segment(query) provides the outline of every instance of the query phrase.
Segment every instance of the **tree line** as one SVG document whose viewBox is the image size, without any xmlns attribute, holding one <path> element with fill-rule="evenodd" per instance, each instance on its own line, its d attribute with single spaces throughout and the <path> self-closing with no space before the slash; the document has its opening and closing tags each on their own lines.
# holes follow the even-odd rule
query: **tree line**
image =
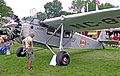
<svg viewBox="0 0 120 76">
<path fill-rule="evenodd" d="M 0 15 L 1 17 L 5 17 L 10 16 L 13 12 L 11 7 L 7 6 L 5 1 L 4 0 L 0 0 Z"/>
<path fill-rule="evenodd" d="M 82 11 L 83 6 L 85 10 L 85 12 L 92 11 L 96 10 L 96 0 L 91 0 L 93 1 L 89 0 L 73 0 L 70 7 L 69 6 L 69 10 L 72 12 L 63 11 L 62 8 L 63 10 L 62 3 L 58 0 L 54 0 L 51 2 L 49 2 L 44 5 L 45 12 L 37 12 L 36 14 L 38 19 L 41 20 L 48 19 L 49 18 L 58 17 L 62 15 L 69 15 L 75 13 L 81 13 Z M 11 7 L 7 6 L 5 1 L 4 0 L 0 0 L 0 13 L 1 17 L 4 17 L 9 16 L 9 17 L 15 13 L 13 12 Z M 99 6 L 99 10 L 104 9 L 116 7 L 116 6 L 113 5 L 109 3 L 100 3 Z M 28 18 L 29 17 L 23 17 L 22 19 L 24 20 Z"/>
<path fill-rule="evenodd" d="M 62 11 L 63 7 L 62 8 L 62 3 L 58 0 L 53 0 L 53 2 L 49 2 L 44 5 L 45 12 L 37 12 L 36 14 L 38 19 L 41 20 L 47 19 L 50 18 L 58 17 L 62 15 L 68 15 L 76 13 L 81 13 L 83 7 L 85 7 L 85 12 L 91 11 L 95 11 L 96 9 L 96 0 L 91 0 L 93 1 L 89 0 L 73 0 L 71 4 L 71 7 L 69 7 L 69 11 L 70 10 L 73 12 Z M 98 10 L 111 8 L 117 7 L 109 3 L 101 3 L 101 5 L 100 3 L 98 8 L 100 9 Z M 88 8 L 87 6 L 88 4 Z"/>
</svg>

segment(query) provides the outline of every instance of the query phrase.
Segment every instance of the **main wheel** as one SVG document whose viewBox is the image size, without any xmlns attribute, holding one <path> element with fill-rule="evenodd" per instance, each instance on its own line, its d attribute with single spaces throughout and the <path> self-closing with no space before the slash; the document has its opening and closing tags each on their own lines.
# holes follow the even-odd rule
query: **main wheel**
<svg viewBox="0 0 120 76">
<path fill-rule="evenodd" d="M 61 66 L 65 66 L 69 64 L 70 62 L 70 56 L 68 52 L 64 51 L 59 51 L 61 52 L 58 52 L 56 59 L 57 65 Z"/>
<path fill-rule="evenodd" d="M 18 48 L 16 53 L 18 57 L 25 57 L 26 56 L 26 52 L 23 51 L 23 47 L 19 47 L 21 48 Z"/>
</svg>

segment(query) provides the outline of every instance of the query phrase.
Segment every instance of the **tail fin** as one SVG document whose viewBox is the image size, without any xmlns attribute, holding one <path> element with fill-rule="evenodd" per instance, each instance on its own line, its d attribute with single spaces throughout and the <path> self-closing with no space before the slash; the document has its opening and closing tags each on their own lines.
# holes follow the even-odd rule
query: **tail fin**
<svg viewBox="0 0 120 76">
<path fill-rule="evenodd" d="M 97 40 L 102 43 L 111 44 L 118 44 L 119 41 L 117 40 L 111 40 L 107 39 L 106 31 L 104 30 L 102 30 Z"/>
</svg>

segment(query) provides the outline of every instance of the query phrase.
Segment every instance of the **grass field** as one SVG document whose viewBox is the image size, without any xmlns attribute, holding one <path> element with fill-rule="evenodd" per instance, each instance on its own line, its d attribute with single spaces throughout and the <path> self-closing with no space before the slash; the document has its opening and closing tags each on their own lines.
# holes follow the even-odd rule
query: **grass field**
<svg viewBox="0 0 120 76">
<path fill-rule="evenodd" d="M 9 56 L 4 55 L 0 55 L 0 76 L 120 76 L 120 52 L 119 48 L 113 48 L 109 47 L 103 50 L 104 49 L 81 49 L 83 50 L 67 49 L 69 50 L 65 49 L 70 53 L 71 59 L 71 61 L 69 65 L 67 66 L 49 66 L 49 63 L 52 56 L 51 52 L 47 49 L 42 49 L 38 50 L 34 49 L 35 59 L 33 63 L 33 70 L 30 71 L 30 70 L 25 69 L 27 60 L 27 57 L 22 58 L 18 58 L 16 55 L 16 49 L 21 45 L 17 44 L 14 44 L 16 45 L 12 45 L 11 51 L 11 55 Z M 57 51 L 56 47 L 55 50 Z"/>
</svg>

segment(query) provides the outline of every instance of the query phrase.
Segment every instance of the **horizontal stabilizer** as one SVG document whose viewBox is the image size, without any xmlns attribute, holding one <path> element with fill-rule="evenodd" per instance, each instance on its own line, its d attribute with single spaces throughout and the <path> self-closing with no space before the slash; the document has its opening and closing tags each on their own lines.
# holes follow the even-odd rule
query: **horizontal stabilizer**
<svg viewBox="0 0 120 76">
<path fill-rule="evenodd" d="M 99 40 L 99 42 L 107 44 L 118 44 L 120 42 L 117 40 Z"/>
</svg>

